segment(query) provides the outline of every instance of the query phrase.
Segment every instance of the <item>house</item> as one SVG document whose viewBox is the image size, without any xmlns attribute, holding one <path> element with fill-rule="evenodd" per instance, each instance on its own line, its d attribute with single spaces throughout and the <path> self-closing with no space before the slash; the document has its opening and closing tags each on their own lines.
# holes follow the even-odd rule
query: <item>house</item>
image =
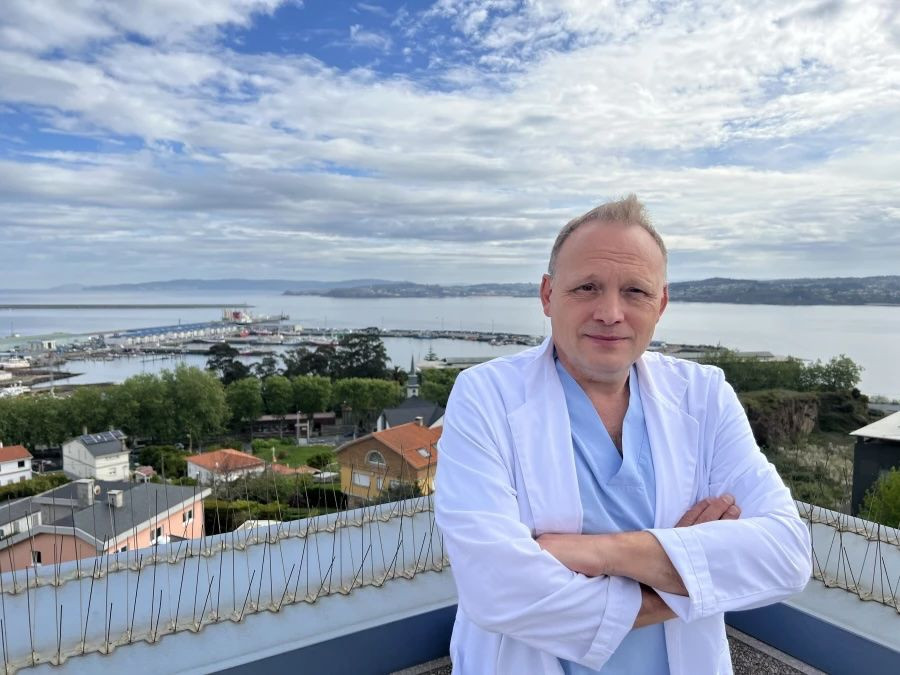
<svg viewBox="0 0 900 675">
<path fill-rule="evenodd" d="M 208 489 L 148 483 L 137 484 L 125 481 L 96 481 L 92 479 L 80 479 L 33 497 L 10 503 L 0 509 L 0 572 L 40 565 L 46 565 L 109 554 L 118 554 L 179 540 L 199 538 L 203 535 L 203 499 L 212 492 Z"/>
<path fill-rule="evenodd" d="M 312 417 L 312 426 L 306 413 L 291 413 L 284 415 L 263 415 L 254 420 L 252 430 L 254 437 L 288 437 L 305 438 L 322 435 L 323 427 L 334 426 L 336 421 L 335 412 L 315 412 Z"/>
<path fill-rule="evenodd" d="M 158 474 L 152 466 L 147 465 L 143 465 L 135 468 L 132 475 L 134 482 L 148 482 Z"/>
<path fill-rule="evenodd" d="M 234 449 L 223 449 L 187 457 L 187 476 L 196 479 L 200 484 L 207 485 L 222 481 L 230 482 L 244 476 L 261 474 L 265 469 L 265 462 L 261 459 Z"/>
<path fill-rule="evenodd" d="M 277 474 L 286 476 L 307 475 L 316 475 L 322 472 L 318 469 L 307 465 L 303 465 L 296 467 L 289 467 L 283 464 L 274 463 L 269 465 L 271 471 Z"/>
<path fill-rule="evenodd" d="M 416 484 L 423 495 L 434 491 L 434 477 L 438 456 L 436 444 L 442 432 L 442 427 L 430 428 L 414 422 L 375 432 L 340 446 L 336 451 L 340 467 L 341 489 L 348 497 L 348 506 L 352 507 L 380 497 L 391 488 L 399 488 L 404 485 Z"/>
<path fill-rule="evenodd" d="M 376 430 L 379 431 L 421 420 L 423 426 L 430 428 L 443 426 L 444 408 L 437 404 L 423 399 L 416 395 L 406 399 L 397 407 L 384 409 L 376 422 Z"/>
<path fill-rule="evenodd" d="M 32 456 L 28 450 L 22 445 L 5 446 L 0 441 L 0 485 L 5 485 L 31 479 L 32 477 Z"/>
<path fill-rule="evenodd" d="M 895 468 L 900 468 L 900 411 L 850 433 L 857 437 L 854 453 L 853 478 L 851 500 L 851 513 L 856 516 L 863 504 L 866 492 L 874 485 L 881 475 Z"/>
<path fill-rule="evenodd" d="M 65 442 L 62 451 L 64 472 L 72 478 L 93 478 L 106 481 L 125 481 L 129 479 L 129 452 L 125 443 L 126 435 L 118 429 L 112 431 L 83 435 Z"/>
</svg>

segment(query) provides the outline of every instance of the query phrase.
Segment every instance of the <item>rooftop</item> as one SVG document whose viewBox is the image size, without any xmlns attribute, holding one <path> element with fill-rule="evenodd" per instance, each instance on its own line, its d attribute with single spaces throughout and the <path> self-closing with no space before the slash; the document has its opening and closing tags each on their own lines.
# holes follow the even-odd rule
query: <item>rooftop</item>
<svg viewBox="0 0 900 675">
<path fill-rule="evenodd" d="M 214 473 L 227 473 L 247 469 L 251 469 L 265 466 L 265 462 L 261 459 L 234 449 L 227 448 L 188 457 L 186 461 Z"/>
<path fill-rule="evenodd" d="M 32 457 L 31 453 L 22 445 L 12 445 L 10 446 L 0 446 L 0 462 L 15 461 L 25 459 L 31 459 Z"/>
<path fill-rule="evenodd" d="M 113 430 L 94 434 L 87 434 L 79 436 L 75 439 L 86 447 L 87 450 L 95 457 L 119 453 L 128 451 L 125 445 L 126 434 L 119 430 Z"/>
<path fill-rule="evenodd" d="M 373 433 L 356 440 L 352 441 L 337 449 L 338 453 L 351 446 L 367 439 L 374 438 L 401 456 L 415 469 L 423 469 L 436 463 L 438 455 L 436 444 L 441 435 L 442 429 L 438 428 L 431 429 L 414 423 L 409 423 Z"/>
<path fill-rule="evenodd" d="M 900 411 L 890 415 L 850 433 L 854 436 L 884 440 L 900 441 Z"/>
</svg>

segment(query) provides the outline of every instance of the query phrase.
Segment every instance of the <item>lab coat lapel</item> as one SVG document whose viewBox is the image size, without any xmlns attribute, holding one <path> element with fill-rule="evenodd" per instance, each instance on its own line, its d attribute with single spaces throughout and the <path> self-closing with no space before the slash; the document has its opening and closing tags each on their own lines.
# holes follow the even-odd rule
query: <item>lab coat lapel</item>
<svg viewBox="0 0 900 675">
<path fill-rule="evenodd" d="M 570 424 L 563 391 L 554 363 L 551 338 L 547 338 L 533 361 L 527 364 L 525 375 L 525 403 L 507 416 L 520 465 L 529 507 L 534 521 L 533 527 L 536 535 L 548 532 L 581 532 L 583 514 L 575 470 Z"/>
<path fill-rule="evenodd" d="M 684 410 L 684 402 L 688 381 L 679 374 L 659 363 L 654 355 L 646 355 L 637 361 L 641 395 L 655 475 L 656 493 L 655 527 L 672 527 L 684 513 L 696 500 L 697 489 L 695 483 L 699 438 L 699 422 Z"/>
</svg>

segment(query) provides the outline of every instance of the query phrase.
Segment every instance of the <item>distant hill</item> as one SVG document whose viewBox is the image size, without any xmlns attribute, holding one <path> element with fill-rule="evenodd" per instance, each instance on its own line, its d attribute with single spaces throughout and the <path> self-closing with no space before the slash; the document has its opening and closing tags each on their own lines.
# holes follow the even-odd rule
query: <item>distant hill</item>
<svg viewBox="0 0 900 675">
<path fill-rule="evenodd" d="M 712 278 L 698 281 L 676 282 L 669 284 L 670 300 L 686 302 L 793 305 L 860 305 L 869 304 L 900 305 L 900 276 L 877 276 L 856 278 L 785 279 L 760 281 L 723 278 Z"/>
<path fill-rule="evenodd" d="M 483 296 L 524 297 L 536 297 L 538 293 L 538 285 L 525 283 L 493 283 L 447 286 L 406 282 L 374 284 L 335 288 L 322 292 L 316 290 L 286 291 L 284 295 L 322 295 L 330 297 L 351 298 L 427 298 Z"/>
<path fill-rule="evenodd" d="M 669 287 L 671 300 L 685 302 L 796 305 L 854 305 L 873 304 L 900 305 L 900 275 L 858 278 L 788 279 L 766 281 L 717 278 L 684 282 L 672 282 Z M 489 283 L 465 285 L 442 285 L 405 282 L 388 282 L 354 285 L 349 282 L 329 289 L 310 288 L 285 291 L 285 295 L 319 295 L 344 298 L 429 298 L 486 296 L 537 297 L 539 284 L 519 283 Z"/>
<path fill-rule="evenodd" d="M 375 279 L 360 279 L 330 282 L 313 280 L 259 279 L 229 278 L 231 279 L 182 279 L 136 283 L 85 286 L 78 290 L 112 292 L 183 291 L 236 291 L 245 290 L 282 292 L 286 289 L 326 291 L 334 288 L 368 286 L 376 286 L 380 284 L 393 284 L 398 282 Z"/>
</svg>

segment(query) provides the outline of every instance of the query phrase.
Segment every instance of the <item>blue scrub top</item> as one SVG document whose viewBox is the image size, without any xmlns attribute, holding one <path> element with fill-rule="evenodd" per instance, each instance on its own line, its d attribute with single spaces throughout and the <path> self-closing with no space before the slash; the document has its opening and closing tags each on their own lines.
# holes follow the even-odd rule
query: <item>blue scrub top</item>
<svg viewBox="0 0 900 675">
<path fill-rule="evenodd" d="M 556 366 L 565 395 L 571 427 L 577 478 L 584 513 L 582 532 L 588 534 L 643 530 L 654 527 L 655 507 L 655 476 L 640 395 L 637 371 L 633 365 L 629 377 L 629 405 L 623 422 L 622 455 L 618 451 L 594 406 L 584 391 L 557 359 Z M 606 675 L 668 675 L 669 671 L 663 624 L 657 624 L 631 631 L 599 672 L 565 660 L 560 660 L 566 675 L 587 675 L 600 672 Z"/>
</svg>

